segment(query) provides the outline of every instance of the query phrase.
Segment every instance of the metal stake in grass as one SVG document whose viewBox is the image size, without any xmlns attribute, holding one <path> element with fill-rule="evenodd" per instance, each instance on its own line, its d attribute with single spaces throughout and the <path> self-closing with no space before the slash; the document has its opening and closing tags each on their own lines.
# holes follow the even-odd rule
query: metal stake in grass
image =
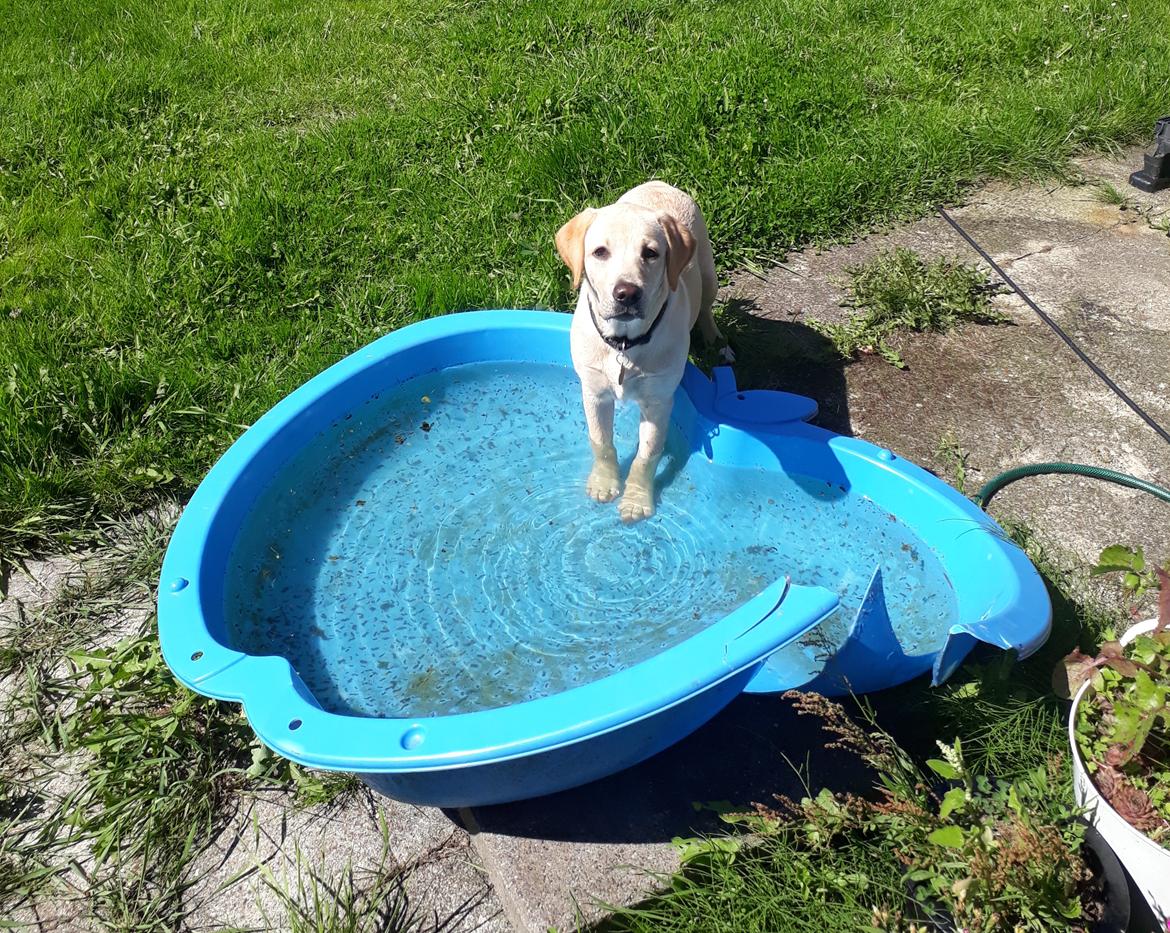
<svg viewBox="0 0 1170 933">
<path fill-rule="evenodd" d="M 1155 124 L 1154 145 L 1144 156 L 1144 168 L 1130 175 L 1129 183 L 1140 190 L 1148 192 L 1156 192 L 1170 186 L 1170 115 L 1159 119 Z"/>
</svg>

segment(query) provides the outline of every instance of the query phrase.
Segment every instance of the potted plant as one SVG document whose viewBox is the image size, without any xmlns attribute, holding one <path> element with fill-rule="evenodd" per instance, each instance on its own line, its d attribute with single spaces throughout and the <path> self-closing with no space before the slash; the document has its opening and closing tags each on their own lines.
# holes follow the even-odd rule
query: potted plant
<svg viewBox="0 0 1170 933">
<path fill-rule="evenodd" d="M 1136 594 L 1158 585 L 1158 617 L 1134 625 L 1119 639 L 1105 642 L 1094 657 L 1074 651 L 1058 666 L 1055 681 L 1058 692 L 1073 698 L 1068 727 L 1077 802 L 1120 859 L 1162 925 L 1170 925 L 1170 576 L 1161 568 L 1147 569 L 1142 552 L 1116 547 L 1105 550 L 1098 571 L 1123 571 L 1126 588 Z"/>
</svg>

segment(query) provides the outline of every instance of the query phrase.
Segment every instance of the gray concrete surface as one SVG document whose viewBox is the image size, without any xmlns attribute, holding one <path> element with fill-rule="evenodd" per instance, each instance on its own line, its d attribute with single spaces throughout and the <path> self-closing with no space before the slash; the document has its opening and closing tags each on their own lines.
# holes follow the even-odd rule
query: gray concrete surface
<svg viewBox="0 0 1170 933">
<path fill-rule="evenodd" d="M 191 910 L 185 927 L 194 933 L 236 929 L 285 929 L 288 921 L 275 886 L 301 900 L 300 890 L 312 891 L 314 875 L 326 886 L 335 885 L 352 869 L 356 889 L 367 885 L 371 871 L 386 875 L 401 871 L 401 892 L 410 909 L 416 911 L 424 930 L 448 933 L 504 933 L 512 929 L 462 827 L 436 810 L 416 807 L 363 792 L 339 805 L 297 809 L 286 793 L 251 796 L 194 865 L 191 876 L 200 879 L 185 898 Z"/>
</svg>

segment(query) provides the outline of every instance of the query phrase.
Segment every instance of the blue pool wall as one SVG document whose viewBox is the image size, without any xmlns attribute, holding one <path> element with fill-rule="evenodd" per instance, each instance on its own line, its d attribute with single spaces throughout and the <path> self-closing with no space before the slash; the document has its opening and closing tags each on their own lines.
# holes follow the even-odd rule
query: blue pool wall
<svg viewBox="0 0 1170 933">
<path fill-rule="evenodd" d="M 516 787 L 525 787 L 525 796 L 540 796 L 572 786 L 579 786 L 640 763 L 679 741 L 709 721 L 741 693 L 760 668 L 762 660 L 743 671 L 660 712 L 645 716 L 624 726 L 533 755 L 456 768 L 361 774 L 362 780 L 375 791 L 408 803 L 446 807 L 476 806 L 507 802 L 516 799 Z M 469 790 L 469 780 L 474 782 L 474 788 Z"/>
</svg>

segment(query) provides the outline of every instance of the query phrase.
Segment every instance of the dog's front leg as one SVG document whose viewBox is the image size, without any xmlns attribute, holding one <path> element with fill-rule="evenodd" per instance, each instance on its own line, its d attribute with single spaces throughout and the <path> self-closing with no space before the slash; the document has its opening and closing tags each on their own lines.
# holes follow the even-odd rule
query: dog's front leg
<svg viewBox="0 0 1170 933">
<path fill-rule="evenodd" d="M 655 495 L 654 484 L 657 467 L 665 446 L 673 398 L 664 403 L 644 400 L 640 404 L 641 414 L 638 451 L 629 471 L 625 491 L 619 504 L 619 514 L 623 522 L 635 522 L 653 515 L 655 508 Z"/>
<path fill-rule="evenodd" d="M 621 491 L 621 482 L 616 452 L 613 441 L 614 399 L 612 395 L 596 395 L 584 388 L 583 393 L 584 408 L 593 455 L 593 465 L 586 484 L 587 495 L 599 502 L 611 502 Z"/>
</svg>

